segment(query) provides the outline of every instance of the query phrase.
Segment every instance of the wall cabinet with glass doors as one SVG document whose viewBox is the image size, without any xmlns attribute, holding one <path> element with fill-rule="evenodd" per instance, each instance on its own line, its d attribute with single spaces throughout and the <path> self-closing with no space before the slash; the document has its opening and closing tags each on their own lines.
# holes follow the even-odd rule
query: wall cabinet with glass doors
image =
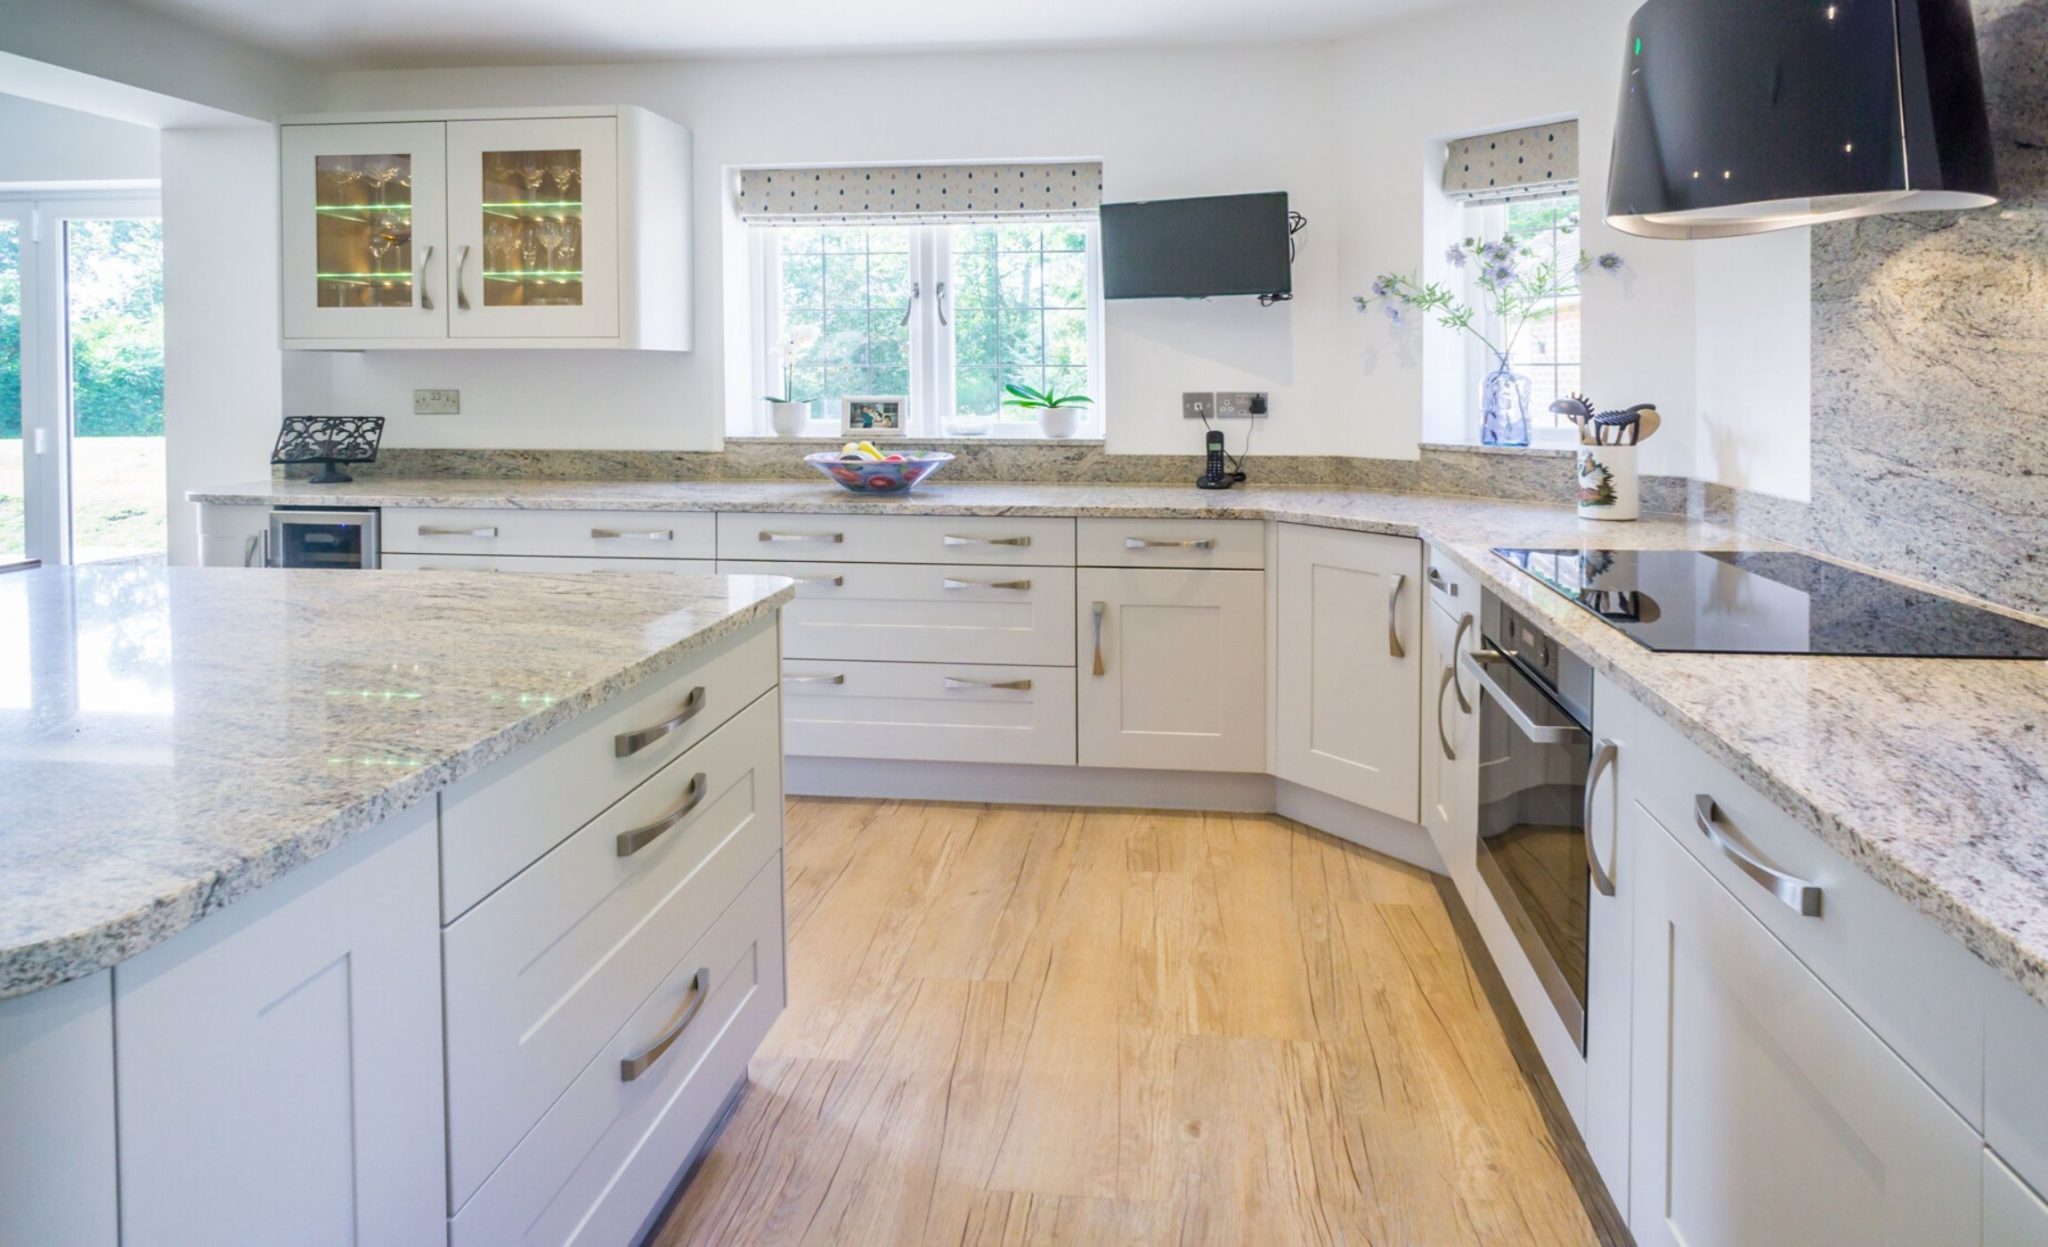
<svg viewBox="0 0 2048 1247">
<path fill-rule="evenodd" d="M 683 350 L 690 349 L 690 133 L 643 109 L 621 107 L 561 110 L 492 110 L 424 116 L 366 115 L 294 118 L 281 127 L 282 338 L 285 349 L 343 349 L 536 347 Z"/>
</svg>

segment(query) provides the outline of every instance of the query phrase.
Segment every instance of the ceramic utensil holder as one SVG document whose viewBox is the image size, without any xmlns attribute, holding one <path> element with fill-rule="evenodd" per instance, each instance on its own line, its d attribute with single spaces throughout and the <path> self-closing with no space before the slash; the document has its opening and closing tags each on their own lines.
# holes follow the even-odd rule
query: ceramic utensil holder
<svg viewBox="0 0 2048 1247">
<path fill-rule="evenodd" d="M 1580 445 L 1576 457 L 1577 511 L 1580 518 L 1604 520 L 1636 520 L 1639 514 L 1638 447 L 1633 445 Z"/>
</svg>

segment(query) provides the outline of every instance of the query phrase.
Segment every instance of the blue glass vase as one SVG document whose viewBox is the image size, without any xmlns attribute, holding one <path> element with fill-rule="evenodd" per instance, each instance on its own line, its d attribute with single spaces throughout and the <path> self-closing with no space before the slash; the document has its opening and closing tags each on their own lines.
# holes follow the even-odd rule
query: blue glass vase
<svg viewBox="0 0 2048 1247">
<path fill-rule="evenodd" d="M 1507 356 L 1497 356 L 1496 367 L 1482 381 L 1482 408 L 1481 445 L 1528 446 L 1531 440 L 1531 421 L 1529 409 L 1533 385 L 1529 378 L 1513 371 Z"/>
</svg>

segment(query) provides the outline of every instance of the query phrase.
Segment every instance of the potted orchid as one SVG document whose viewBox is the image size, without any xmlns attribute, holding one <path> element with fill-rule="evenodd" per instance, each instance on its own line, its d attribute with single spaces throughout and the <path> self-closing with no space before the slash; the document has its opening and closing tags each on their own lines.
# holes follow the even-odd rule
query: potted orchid
<svg viewBox="0 0 2048 1247">
<path fill-rule="evenodd" d="M 815 346 L 821 334 L 818 326 L 804 326 L 791 331 L 778 346 L 781 361 L 782 383 L 779 395 L 766 396 L 772 429 L 778 437 L 796 437 L 804 432 L 811 418 L 815 399 L 796 399 L 793 394 L 795 361 Z"/>
<path fill-rule="evenodd" d="M 1489 352 L 1494 364 L 1482 383 L 1481 444 L 1519 446 L 1529 445 L 1531 380 L 1511 367 L 1515 345 L 1527 324 L 1553 316 L 1557 297 L 1573 289 L 1570 278 L 1594 264 L 1609 272 L 1621 266 L 1621 256 L 1609 252 L 1592 261 L 1581 251 L 1574 260 L 1538 255 L 1537 248 L 1511 232 L 1494 239 L 1468 238 L 1446 250 L 1445 261 L 1454 269 L 1477 267 L 1473 275 L 1479 293 L 1476 306 L 1457 297 L 1446 282 L 1425 282 L 1401 274 L 1383 273 L 1372 283 L 1370 296 L 1353 297 L 1361 313 L 1378 304 L 1392 324 L 1403 325 L 1410 314 L 1434 315 L 1439 325 L 1471 334 Z M 1576 231 L 1576 220 L 1559 225 L 1559 232 L 1567 235 Z"/>
<path fill-rule="evenodd" d="M 1062 439 L 1073 437 L 1078 430 L 1081 408 L 1092 403 L 1091 397 L 1080 393 L 1058 394 L 1056 386 L 1041 390 L 1021 384 L 1006 384 L 1002 387 L 1010 396 L 1003 401 L 1003 406 L 1036 411 L 1042 432 L 1047 438 Z"/>
</svg>

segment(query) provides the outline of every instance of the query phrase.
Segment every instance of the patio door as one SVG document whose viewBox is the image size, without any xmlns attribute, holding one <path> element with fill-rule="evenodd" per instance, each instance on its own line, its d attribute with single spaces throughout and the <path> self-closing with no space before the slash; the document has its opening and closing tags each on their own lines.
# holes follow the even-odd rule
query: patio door
<svg viewBox="0 0 2048 1247">
<path fill-rule="evenodd" d="M 121 196 L 0 200 L 0 565 L 28 557 L 52 564 L 158 554 L 164 550 L 167 503 L 164 469 L 161 218 L 155 197 Z"/>
</svg>

